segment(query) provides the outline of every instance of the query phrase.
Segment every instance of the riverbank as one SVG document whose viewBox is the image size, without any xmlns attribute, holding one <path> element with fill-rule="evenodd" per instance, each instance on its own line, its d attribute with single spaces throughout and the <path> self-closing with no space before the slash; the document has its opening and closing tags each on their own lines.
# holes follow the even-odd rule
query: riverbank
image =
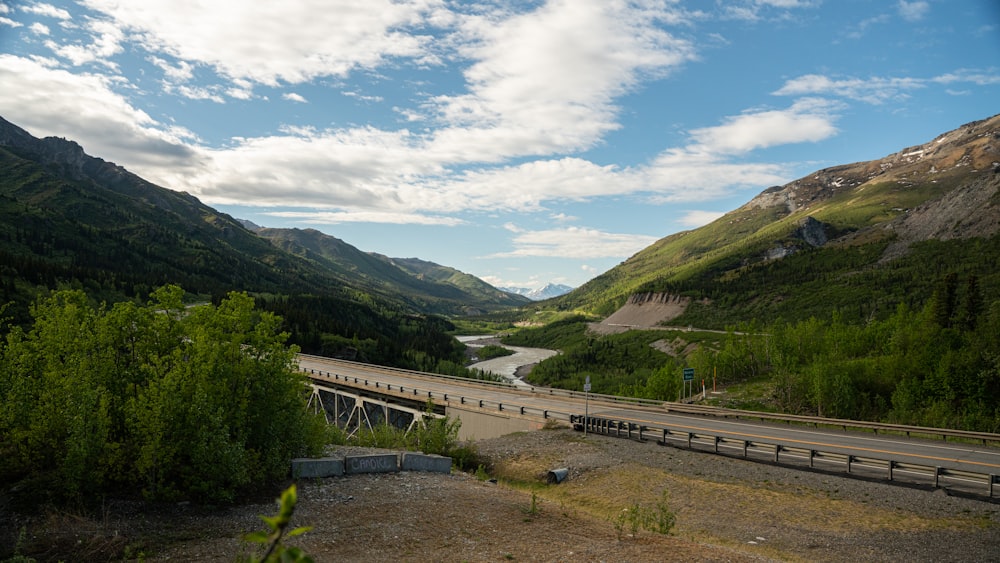
<svg viewBox="0 0 1000 563">
<path fill-rule="evenodd" d="M 498 336 L 466 336 L 457 338 L 467 346 L 466 357 L 470 359 L 475 358 L 475 349 L 490 345 L 502 346 L 513 351 L 512 355 L 493 358 L 489 360 L 474 362 L 466 366 L 503 377 L 516 386 L 531 386 L 522 380 L 530 372 L 533 367 L 546 358 L 556 355 L 558 351 L 543 349 L 504 345 Z"/>
</svg>

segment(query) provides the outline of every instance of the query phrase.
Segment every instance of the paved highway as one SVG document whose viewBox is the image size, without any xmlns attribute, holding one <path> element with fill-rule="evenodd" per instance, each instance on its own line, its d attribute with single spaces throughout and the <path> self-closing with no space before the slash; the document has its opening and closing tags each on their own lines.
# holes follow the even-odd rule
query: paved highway
<svg viewBox="0 0 1000 563">
<path fill-rule="evenodd" d="M 736 420 L 668 412 L 669 404 L 662 407 L 623 405 L 590 400 L 587 409 L 591 417 L 598 417 L 658 428 L 668 427 L 671 431 L 714 435 L 733 440 L 783 445 L 783 447 L 818 451 L 979 473 L 1000 475 L 1000 448 L 950 442 L 871 434 L 855 431 L 844 431 L 743 420 Z M 491 404 L 502 403 L 510 410 L 522 406 L 530 412 L 550 411 L 554 413 L 584 415 L 584 399 L 545 394 L 546 389 L 523 390 L 369 365 L 302 355 L 299 362 L 300 368 L 307 371 L 327 372 L 368 381 L 371 387 L 377 380 L 381 386 L 403 387 L 408 390 L 418 389 L 424 398 L 429 391 L 436 399 L 447 393 L 450 398 L 465 397 L 469 399 L 484 400 Z"/>
</svg>

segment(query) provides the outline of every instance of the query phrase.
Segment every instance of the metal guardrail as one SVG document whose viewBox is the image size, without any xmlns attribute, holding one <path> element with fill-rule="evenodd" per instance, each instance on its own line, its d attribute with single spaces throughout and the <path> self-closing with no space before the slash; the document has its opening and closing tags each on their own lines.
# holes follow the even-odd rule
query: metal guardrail
<svg viewBox="0 0 1000 563">
<path fill-rule="evenodd" d="M 829 470 L 840 467 L 849 475 L 926 485 L 941 489 L 950 485 L 953 490 L 967 491 L 974 495 L 995 499 L 1000 481 L 997 475 L 879 458 L 788 446 L 777 443 L 733 438 L 707 432 L 695 432 L 672 428 L 668 425 L 657 426 L 641 425 L 628 421 L 571 414 L 570 421 L 575 429 L 612 436 L 639 440 L 656 439 L 658 444 L 680 446 L 692 449 L 701 446 L 717 454 L 737 455 L 742 458 L 792 466 L 808 465 L 812 469 Z"/>
<path fill-rule="evenodd" d="M 830 418 L 802 415 L 794 415 L 734 409 L 702 405 L 666 403 L 668 412 L 740 419 L 754 419 L 765 421 L 805 424 L 816 427 L 823 426 L 850 429 L 872 430 L 876 435 L 880 432 L 902 434 L 908 437 L 914 435 L 938 437 L 946 441 L 949 437 L 979 441 L 983 444 L 1000 444 L 1000 434 L 984 432 L 914 426 L 895 424 Z"/>
</svg>

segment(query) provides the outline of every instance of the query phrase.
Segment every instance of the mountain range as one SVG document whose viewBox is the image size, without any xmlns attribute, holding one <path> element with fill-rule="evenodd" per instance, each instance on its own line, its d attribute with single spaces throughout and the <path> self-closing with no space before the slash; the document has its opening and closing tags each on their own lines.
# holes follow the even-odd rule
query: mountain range
<svg viewBox="0 0 1000 563">
<path fill-rule="evenodd" d="M 510 293 L 524 296 L 534 301 L 544 300 L 560 296 L 570 292 L 574 288 L 561 284 L 549 283 L 539 288 L 509 287 L 504 287 L 498 288 L 504 291 Z"/>
</svg>

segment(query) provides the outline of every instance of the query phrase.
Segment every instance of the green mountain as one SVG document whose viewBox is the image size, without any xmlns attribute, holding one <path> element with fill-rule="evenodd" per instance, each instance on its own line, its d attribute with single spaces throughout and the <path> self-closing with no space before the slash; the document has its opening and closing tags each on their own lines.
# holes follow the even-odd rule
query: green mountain
<svg viewBox="0 0 1000 563">
<path fill-rule="evenodd" d="M 313 229 L 293 229 L 255 228 L 254 232 L 282 250 L 301 257 L 320 266 L 344 282 L 377 294 L 400 296 L 417 310 L 443 312 L 453 314 L 477 314 L 520 306 L 530 302 L 527 298 L 500 291 L 478 278 L 451 268 L 414 258 L 396 259 L 373 253 L 366 253 L 337 238 Z"/>
<path fill-rule="evenodd" d="M 522 301 L 452 270 L 447 276 L 412 273 L 381 257 L 364 253 L 338 239 L 314 231 L 264 230 L 261 236 L 247 229 L 242 223 L 201 203 L 195 197 L 156 186 L 119 166 L 87 155 L 77 143 L 59 138 L 38 139 L 0 117 L 0 303 L 10 303 L 6 314 L 19 323 L 27 319 L 27 307 L 40 290 L 68 287 L 83 288 L 98 299 L 145 298 L 154 287 L 176 282 L 191 293 L 217 297 L 235 289 L 263 295 L 312 295 L 360 303 L 376 303 L 376 308 L 410 313 L 455 315 L 491 311 L 519 305 Z"/>
<path fill-rule="evenodd" d="M 977 276 L 983 293 L 994 298 L 1000 289 L 1000 115 L 964 126 L 881 159 L 823 169 L 787 184 L 766 189 L 748 203 L 704 227 L 667 236 L 574 291 L 541 305 L 608 316 L 631 299 L 650 294 L 667 294 L 684 300 L 688 308 L 670 324 L 717 328 L 741 321 L 826 317 L 836 310 L 850 320 L 886 316 L 900 303 L 919 304 L 929 298 L 936 283 L 949 273 Z"/>
</svg>

